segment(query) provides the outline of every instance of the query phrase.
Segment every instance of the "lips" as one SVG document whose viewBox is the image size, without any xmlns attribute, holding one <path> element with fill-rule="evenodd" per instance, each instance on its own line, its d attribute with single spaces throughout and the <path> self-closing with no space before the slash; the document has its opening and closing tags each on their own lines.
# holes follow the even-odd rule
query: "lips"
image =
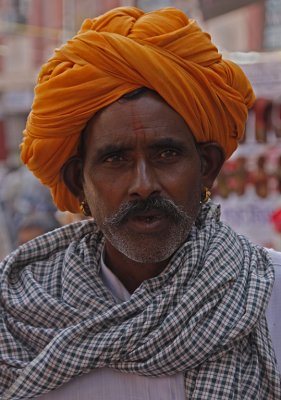
<svg viewBox="0 0 281 400">
<path fill-rule="evenodd" d="M 127 226 L 128 226 L 135 231 L 139 233 L 146 234 L 160 233 L 164 229 L 166 228 L 168 218 L 162 213 L 157 210 L 152 211 L 138 212 L 128 218 L 127 222 Z"/>
</svg>

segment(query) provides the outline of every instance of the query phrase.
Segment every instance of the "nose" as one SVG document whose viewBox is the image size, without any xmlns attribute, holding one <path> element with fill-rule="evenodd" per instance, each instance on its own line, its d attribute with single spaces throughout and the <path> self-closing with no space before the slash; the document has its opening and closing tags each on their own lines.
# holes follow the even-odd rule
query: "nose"
<svg viewBox="0 0 281 400">
<path fill-rule="evenodd" d="M 150 196 L 158 195 L 161 191 L 160 186 L 156 174 L 154 170 L 144 159 L 136 163 L 132 177 L 131 184 L 129 188 L 129 197 L 140 197 L 144 199 Z"/>
</svg>

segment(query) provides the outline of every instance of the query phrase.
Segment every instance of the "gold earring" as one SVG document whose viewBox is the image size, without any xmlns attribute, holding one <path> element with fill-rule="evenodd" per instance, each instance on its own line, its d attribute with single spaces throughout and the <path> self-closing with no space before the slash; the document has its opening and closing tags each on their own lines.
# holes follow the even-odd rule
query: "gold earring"
<svg viewBox="0 0 281 400">
<path fill-rule="evenodd" d="M 206 187 L 205 186 L 204 191 L 202 194 L 202 203 L 207 203 L 211 195 L 211 191 Z"/>
<path fill-rule="evenodd" d="M 81 212 L 85 215 L 83 216 L 91 216 L 91 212 L 89 207 L 86 201 L 82 201 L 79 208 L 80 208 Z"/>
</svg>

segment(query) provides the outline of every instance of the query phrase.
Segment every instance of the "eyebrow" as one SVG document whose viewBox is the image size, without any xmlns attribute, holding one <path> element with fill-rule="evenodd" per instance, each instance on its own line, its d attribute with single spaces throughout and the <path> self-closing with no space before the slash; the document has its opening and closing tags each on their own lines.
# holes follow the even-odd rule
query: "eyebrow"
<svg viewBox="0 0 281 400">
<path fill-rule="evenodd" d="M 169 138 L 171 137 L 167 138 L 160 139 L 156 142 L 149 145 L 149 148 L 154 149 L 160 149 L 168 147 L 182 148 L 186 146 L 184 144 L 183 142 L 179 140 L 175 140 L 174 138 Z"/>
<path fill-rule="evenodd" d="M 106 146 L 99 148 L 101 149 L 97 149 L 96 156 L 97 159 L 99 159 L 109 154 L 114 153 L 123 152 L 132 149 L 131 147 L 120 144 L 121 145 L 115 144 L 110 144 L 108 145 L 104 145 Z"/>
</svg>

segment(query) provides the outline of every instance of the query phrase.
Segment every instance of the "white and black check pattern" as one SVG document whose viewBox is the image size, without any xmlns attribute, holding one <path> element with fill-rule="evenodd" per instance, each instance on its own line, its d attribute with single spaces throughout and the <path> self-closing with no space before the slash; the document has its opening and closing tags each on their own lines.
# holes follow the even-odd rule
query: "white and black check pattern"
<svg viewBox="0 0 281 400">
<path fill-rule="evenodd" d="M 219 221 L 219 209 L 211 203 L 203 206 L 201 213 L 186 242 L 175 254 L 166 270 L 158 276 L 143 283 L 134 293 L 129 301 L 117 304 L 99 276 L 99 261 L 104 239 L 93 221 L 85 221 L 70 225 L 38 238 L 21 247 L 4 260 L 1 266 L 1 296 L 0 387 L 1 399 L 23 399 L 32 398 L 56 388 L 76 375 L 88 372 L 92 369 L 106 366 L 127 372 L 155 376 L 185 372 L 186 399 L 216 400 L 221 399 L 272 400 L 281 398 L 280 379 L 264 316 L 274 280 L 273 268 L 267 252 L 261 248 L 253 245 Z"/>
</svg>

